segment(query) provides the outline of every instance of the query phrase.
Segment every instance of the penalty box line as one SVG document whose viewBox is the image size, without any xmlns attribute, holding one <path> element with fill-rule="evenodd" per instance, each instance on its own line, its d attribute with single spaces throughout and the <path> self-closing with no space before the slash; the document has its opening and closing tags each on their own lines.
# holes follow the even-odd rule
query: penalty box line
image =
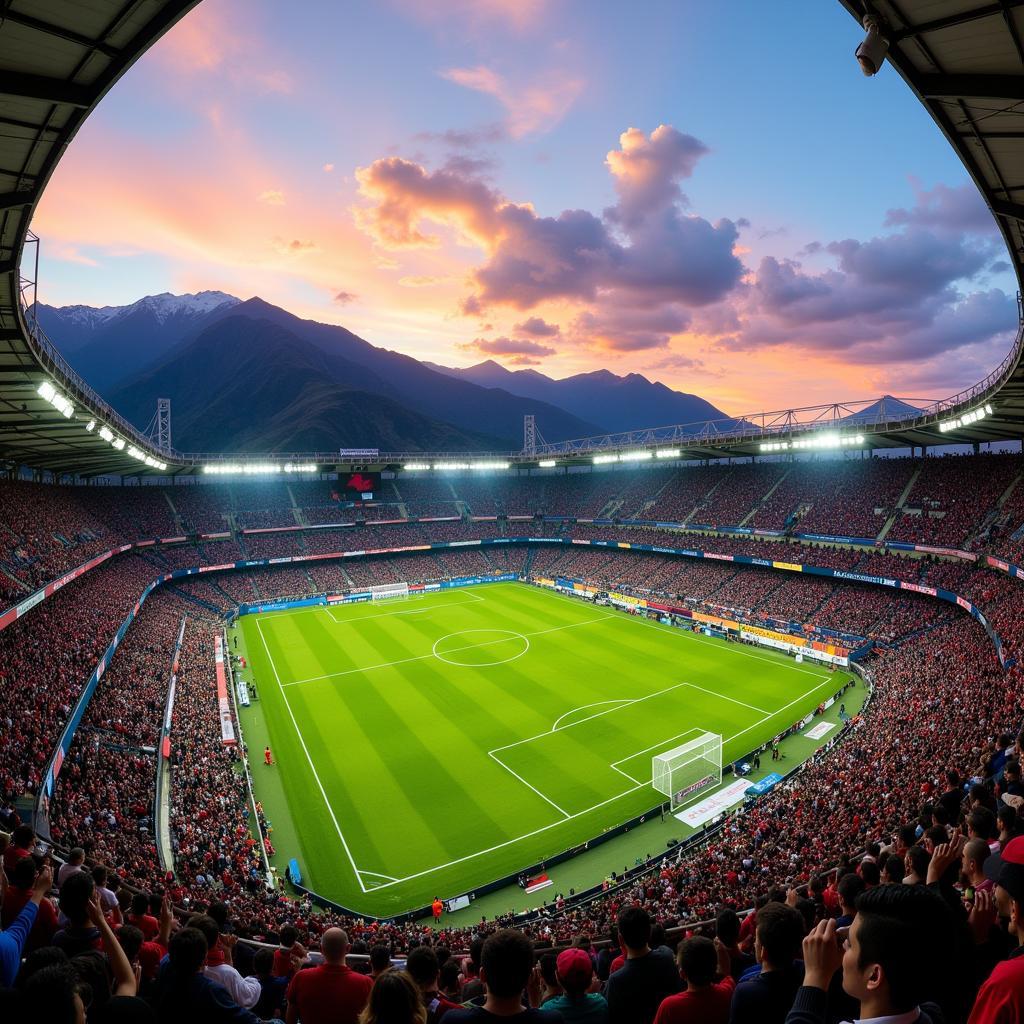
<svg viewBox="0 0 1024 1024">
<path fill-rule="evenodd" d="M 558 820 L 516 837 L 475 852 L 400 878 L 393 882 L 388 882 L 374 889 L 382 889 L 423 877 L 508 847 L 523 840 L 528 839 L 562 825 L 567 821 L 588 814 L 650 785 L 650 783 L 639 783 L 584 810 L 571 814 L 566 818 Z M 773 713 L 770 717 L 777 716 L 795 704 L 803 700 L 831 680 L 826 679 L 804 693 Z M 723 745 L 736 739 L 762 724 L 766 718 L 723 740 Z"/>
</svg>

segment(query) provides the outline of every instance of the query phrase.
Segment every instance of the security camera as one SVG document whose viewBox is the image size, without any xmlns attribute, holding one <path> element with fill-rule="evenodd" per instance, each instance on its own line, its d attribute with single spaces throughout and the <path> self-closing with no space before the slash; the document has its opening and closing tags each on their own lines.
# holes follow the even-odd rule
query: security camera
<svg viewBox="0 0 1024 1024">
<path fill-rule="evenodd" d="M 863 20 L 863 26 L 867 33 L 865 38 L 857 48 L 855 54 L 864 76 L 873 76 L 878 72 L 885 58 L 889 45 L 888 40 L 882 35 L 878 21 L 874 16 L 868 15 Z"/>
</svg>

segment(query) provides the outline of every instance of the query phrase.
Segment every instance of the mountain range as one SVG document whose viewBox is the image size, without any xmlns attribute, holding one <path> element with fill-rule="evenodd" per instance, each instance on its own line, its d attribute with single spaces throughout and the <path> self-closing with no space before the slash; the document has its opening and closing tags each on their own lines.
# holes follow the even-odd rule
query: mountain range
<svg viewBox="0 0 1024 1024">
<path fill-rule="evenodd" d="M 220 291 L 205 291 L 190 295 L 155 294 L 123 307 L 38 306 L 40 324 L 71 364 L 123 415 L 142 429 L 151 421 L 158 397 L 171 398 L 175 448 L 185 451 L 331 451 L 345 446 L 409 452 L 511 450 L 521 448 L 523 415 L 534 413 L 539 432 L 550 442 L 602 433 L 725 418 L 725 414 L 699 396 L 678 392 L 635 373 L 622 377 L 603 369 L 558 380 L 532 370 L 510 371 L 490 360 L 464 370 L 440 366 L 373 345 L 342 327 L 304 320 L 257 297 L 243 301 Z"/>
</svg>

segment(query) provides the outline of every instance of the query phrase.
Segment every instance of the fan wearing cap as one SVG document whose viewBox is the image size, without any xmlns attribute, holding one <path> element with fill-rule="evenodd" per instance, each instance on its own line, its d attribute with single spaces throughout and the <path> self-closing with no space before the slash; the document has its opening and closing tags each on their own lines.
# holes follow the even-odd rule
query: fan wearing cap
<svg viewBox="0 0 1024 1024">
<path fill-rule="evenodd" d="M 1000 852 L 988 858 L 984 867 L 985 873 L 995 884 L 996 903 L 1000 917 L 1008 920 L 1008 930 L 1018 945 L 1008 959 L 998 964 L 979 990 L 968 1024 L 1013 1024 L 1024 1021 L 1024 837 L 1016 837 L 1006 844 Z"/>
<path fill-rule="evenodd" d="M 567 1024 L 608 1024 L 608 1004 L 602 995 L 590 991 L 594 978 L 593 963 L 588 953 L 582 949 L 573 947 L 558 954 L 556 962 L 556 976 L 564 991 L 543 1004 L 545 1009 L 559 1011 Z"/>
</svg>

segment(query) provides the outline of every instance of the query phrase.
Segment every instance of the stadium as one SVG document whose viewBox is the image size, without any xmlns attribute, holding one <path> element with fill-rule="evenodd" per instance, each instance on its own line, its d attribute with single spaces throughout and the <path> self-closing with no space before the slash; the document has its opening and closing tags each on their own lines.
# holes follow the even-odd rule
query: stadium
<svg viewBox="0 0 1024 1024">
<path fill-rule="evenodd" d="M 565 416 L 558 434 L 549 404 L 463 391 L 466 423 L 442 424 L 396 399 L 377 403 L 378 446 L 178 448 L 165 399 L 145 431 L 50 336 L 32 216 L 79 130 L 123 75 L 198 5 L 195 0 L 12 1 L 0 11 L 0 843 L 3 855 L 0 1005 L 28 1020 L 409 1020 L 549 1013 L 605 1020 L 668 1024 L 680 1013 L 715 1021 L 867 1018 L 1024 1020 L 1024 787 L 1024 315 L 1004 359 L 980 382 L 927 405 L 885 397 L 569 437 L 586 416 Z M 1021 5 L 840 0 L 864 41 L 857 58 L 868 75 L 884 64 L 925 109 L 994 217 L 1019 288 L 1024 262 Z M 346 962 L 367 986 L 332 989 L 333 1010 L 301 1009 L 302 978 Z M 239 323 L 301 329 L 253 300 L 210 315 L 211 331 Z M 385 972 L 419 988 L 425 1006 L 405 1015 L 373 1000 Z M 522 441 L 488 446 L 499 405 Z M 193 431 L 220 415 L 200 382 Z M 834 939 L 859 927 L 859 975 Z M 406 413 L 423 444 L 397 446 Z M 761 991 L 770 976 L 786 978 L 783 997 Z M 712 987 L 725 1004 L 697 1003 Z"/>
</svg>

